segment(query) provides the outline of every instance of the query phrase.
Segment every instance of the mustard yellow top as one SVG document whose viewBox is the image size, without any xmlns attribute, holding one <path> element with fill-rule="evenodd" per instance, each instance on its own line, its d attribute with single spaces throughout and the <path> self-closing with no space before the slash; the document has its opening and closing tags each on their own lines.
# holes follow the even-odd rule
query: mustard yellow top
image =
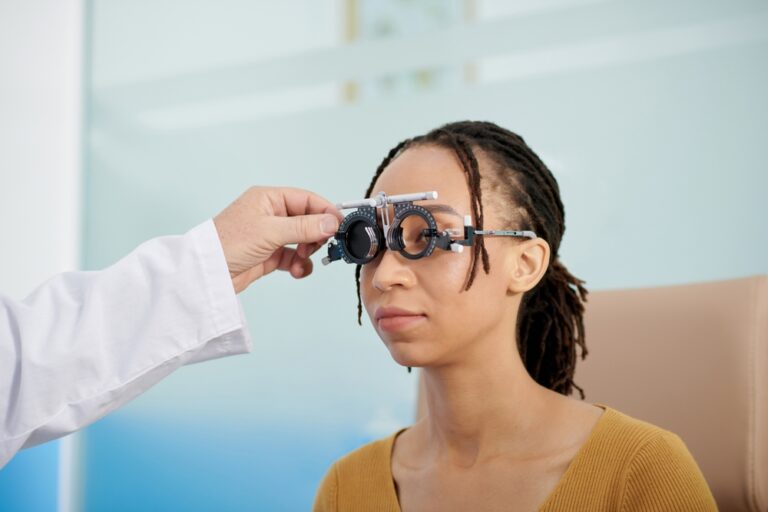
<svg viewBox="0 0 768 512">
<path fill-rule="evenodd" d="M 714 499 L 700 470 L 682 440 L 675 434 L 603 406 L 605 412 L 598 421 L 588 439 L 577 453 L 558 484 L 538 510 L 542 512 L 557 511 L 664 511 L 677 510 L 689 512 L 717 510 Z M 319 488 L 313 510 L 317 512 L 356 511 L 401 512 L 391 470 L 391 456 L 393 444 L 398 432 L 387 438 L 367 444 L 335 462 L 329 470 Z"/>
</svg>

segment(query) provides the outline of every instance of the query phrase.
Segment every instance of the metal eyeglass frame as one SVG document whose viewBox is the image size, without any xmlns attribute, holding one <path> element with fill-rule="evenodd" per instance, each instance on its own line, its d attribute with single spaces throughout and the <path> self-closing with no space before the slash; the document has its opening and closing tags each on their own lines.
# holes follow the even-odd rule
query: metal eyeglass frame
<svg viewBox="0 0 768 512">
<path fill-rule="evenodd" d="M 476 236 L 506 236 L 531 239 L 537 238 L 535 232 L 527 230 L 477 230 L 471 223 L 471 216 L 464 215 L 463 239 L 459 239 L 457 229 L 448 229 L 438 230 L 436 222 L 431 212 L 421 206 L 413 204 L 414 201 L 431 200 L 437 199 L 438 195 L 436 191 L 388 196 L 382 191 L 373 198 L 340 203 L 335 206 L 340 210 L 357 208 L 358 210 L 346 216 L 328 245 L 328 255 L 321 260 L 325 266 L 341 258 L 348 263 L 363 265 L 374 260 L 386 244 L 386 249 L 395 250 L 408 259 L 419 259 L 431 255 L 435 247 L 461 253 L 466 246 L 472 246 Z M 422 232 L 428 240 L 427 247 L 417 254 L 412 254 L 406 251 L 400 226 L 403 220 L 411 215 L 420 216 L 429 227 Z M 361 222 L 365 224 L 364 231 L 369 245 L 365 255 L 361 257 L 354 256 L 347 246 L 347 236 L 352 226 Z M 390 219 L 388 204 L 394 205 L 394 219 Z M 380 211 L 382 227 L 377 226 L 376 210 Z"/>
</svg>

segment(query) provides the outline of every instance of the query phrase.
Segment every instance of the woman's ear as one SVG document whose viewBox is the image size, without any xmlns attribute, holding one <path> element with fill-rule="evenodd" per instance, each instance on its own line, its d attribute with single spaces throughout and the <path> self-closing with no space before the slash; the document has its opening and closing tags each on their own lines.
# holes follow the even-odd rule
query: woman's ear
<svg viewBox="0 0 768 512">
<path fill-rule="evenodd" d="M 510 263 L 510 271 L 508 275 L 508 291 L 514 293 L 524 293 L 534 288 L 543 277 L 547 270 L 549 264 L 550 254 L 550 248 L 547 242 L 541 238 L 534 238 L 536 239 L 527 240 L 519 244 L 509 253 Z"/>
</svg>

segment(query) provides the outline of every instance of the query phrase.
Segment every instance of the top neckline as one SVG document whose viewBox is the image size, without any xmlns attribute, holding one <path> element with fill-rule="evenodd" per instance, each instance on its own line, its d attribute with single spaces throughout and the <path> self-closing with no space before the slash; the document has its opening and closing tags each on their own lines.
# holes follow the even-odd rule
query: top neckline
<svg viewBox="0 0 768 512">
<path fill-rule="evenodd" d="M 605 424 L 617 414 L 617 411 L 603 404 L 591 404 L 604 410 L 593 427 L 590 433 L 573 458 L 558 482 L 538 508 L 539 512 L 545 510 L 561 491 L 560 490 L 570 481 L 585 457 L 589 447 L 595 443 L 598 436 L 604 428 Z M 386 465 L 387 469 L 389 488 L 389 493 L 392 499 L 397 506 L 397 510 L 401 512 L 401 509 L 392 471 L 392 456 L 394 444 L 397 437 L 410 427 L 406 427 L 397 431 L 385 440 L 385 446 L 387 453 Z"/>
</svg>

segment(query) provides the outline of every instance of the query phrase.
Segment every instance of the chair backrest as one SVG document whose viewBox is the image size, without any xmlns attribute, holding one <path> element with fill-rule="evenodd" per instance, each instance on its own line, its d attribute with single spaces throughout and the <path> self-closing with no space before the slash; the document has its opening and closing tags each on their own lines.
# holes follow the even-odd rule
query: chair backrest
<svg viewBox="0 0 768 512">
<path fill-rule="evenodd" d="M 585 322 L 588 357 L 578 363 L 575 380 L 583 388 L 589 402 L 606 404 L 625 413 L 674 432 L 683 439 L 702 470 L 721 509 L 768 512 L 768 275 L 736 280 L 655 288 L 594 292 L 589 295 Z M 417 416 L 425 412 L 423 383 L 420 390 Z"/>
<path fill-rule="evenodd" d="M 605 404 L 674 432 L 684 440 L 703 472 L 721 509 L 768 512 L 768 275 L 744 279 L 658 288 L 599 292 L 590 295 L 585 321 L 588 357 L 577 365 L 575 381 L 584 388 L 588 401 Z"/>
</svg>

